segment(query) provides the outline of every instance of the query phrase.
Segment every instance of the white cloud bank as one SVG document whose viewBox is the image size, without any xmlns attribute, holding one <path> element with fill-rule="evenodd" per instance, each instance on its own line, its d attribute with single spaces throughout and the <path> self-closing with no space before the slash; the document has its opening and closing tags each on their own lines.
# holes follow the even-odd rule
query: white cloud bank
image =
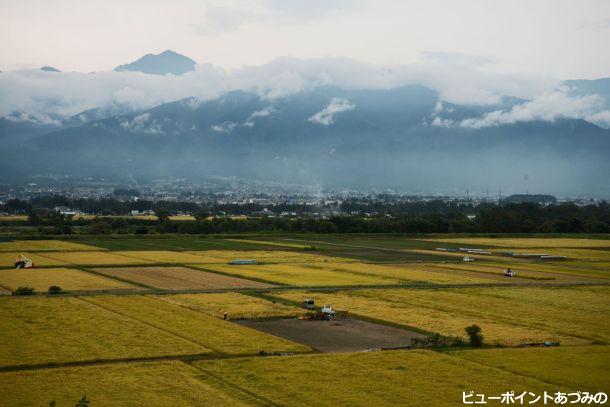
<svg viewBox="0 0 610 407">
<path fill-rule="evenodd" d="M 133 111 L 151 108 L 157 105 L 191 97 L 188 102 L 193 106 L 233 90 L 254 91 L 273 104 L 274 99 L 323 85 L 330 85 L 350 89 L 384 89 L 411 84 L 421 84 L 437 90 L 442 100 L 459 104 L 498 104 L 503 94 L 531 100 L 508 111 L 498 111 L 459 123 L 453 123 L 440 112 L 430 120 L 432 125 L 446 127 L 453 125 L 480 128 L 527 120 L 553 120 L 560 117 L 583 118 L 606 127 L 610 126 L 610 113 L 600 108 L 599 98 L 592 96 L 577 98 L 568 96 L 566 89 L 558 88 L 561 82 L 552 78 L 492 73 L 480 67 L 481 63 L 492 63 L 483 57 L 468 57 L 450 54 L 429 53 L 426 61 L 419 64 L 390 66 L 375 66 L 344 58 L 326 58 L 303 60 L 291 58 L 280 58 L 262 66 L 248 66 L 233 70 L 228 70 L 209 64 L 198 66 L 197 70 L 180 76 L 156 76 L 133 72 L 99 72 L 87 74 L 75 72 L 50 73 L 38 70 L 5 71 L 0 73 L 0 117 L 11 117 L 16 120 L 54 123 L 58 118 L 71 116 L 87 109 L 100 107 L 112 110 L 117 107 Z M 349 102 L 337 100 L 312 117 L 310 121 L 324 125 L 332 124 L 335 114 L 353 109 Z M 252 127 L 257 119 L 274 113 L 271 107 L 252 114 L 242 125 Z"/>
<path fill-rule="evenodd" d="M 334 124 L 335 120 L 335 115 L 344 112 L 353 110 L 357 107 L 355 105 L 350 103 L 347 99 L 343 98 L 334 97 L 328 105 L 322 110 L 311 116 L 308 120 L 310 122 L 327 126 Z"/>
<path fill-rule="evenodd" d="M 603 100 L 597 95 L 588 95 L 580 97 L 572 97 L 568 96 L 569 89 L 564 86 L 556 90 L 544 94 L 531 101 L 514 106 L 509 110 L 499 110 L 487 113 L 479 118 L 470 118 L 461 121 L 458 126 L 477 129 L 521 122 L 542 121 L 554 121 L 558 119 L 583 119 L 604 127 L 610 126 L 610 111 L 603 111 Z M 451 124 L 436 116 L 435 120 L 440 119 L 432 124 L 442 127 L 447 127 Z"/>
</svg>

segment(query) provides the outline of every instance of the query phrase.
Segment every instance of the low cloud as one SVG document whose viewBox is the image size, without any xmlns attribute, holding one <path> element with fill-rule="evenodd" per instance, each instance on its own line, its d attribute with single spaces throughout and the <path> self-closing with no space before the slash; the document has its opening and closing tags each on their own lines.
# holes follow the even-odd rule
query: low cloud
<svg viewBox="0 0 610 407">
<path fill-rule="evenodd" d="M 211 126 L 211 129 L 216 132 L 224 134 L 231 134 L 236 127 L 239 124 L 232 122 L 227 121 L 222 123 Z"/>
<path fill-rule="evenodd" d="M 487 113 L 481 117 L 462 120 L 459 125 L 462 127 L 479 129 L 480 128 L 498 126 L 508 124 L 513 124 L 519 122 L 544 121 L 554 121 L 558 119 L 587 119 L 594 118 L 598 121 L 605 121 L 609 116 L 604 112 L 599 112 L 604 103 L 598 95 L 590 95 L 579 97 L 571 97 L 567 95 L 568 90 L 567 87 L 561 87 L 560 89 L 546 93 L 531 101 L 514 106 L 509 110 L 499 110 Z"/>
<path fill-rule="evenodd" d="M 160 125 L 156 120 L 151 120 L 150 113 L 144 113 L 134 117 L 130 120 L 126 118 L 121 118 L 120 123 L 121 127 L 132 132 L 147 134 L 152 135 L 160 135 L 165 134 Z"/>
<path fill-rule="evenodd" d="M 276 111 L 272 106 L 268 106 L 261 110 L 253 112 L 243 124 L 244 126 L 252 128 L 253 127 L 255 123 L 255 119 L 257 118 L 270 116 L 272 114 L 276 112 Z"/>
<path fill-rule="evenodd" d="M 356 106 L 350 103 L 347 99 L 335 97 L 331 101 L 323 110 L 311 116 L 308 120 L 310 122 L 327 126 L 334 124 L 335 120 L 335 115 L 342 112 L 354 110 Z"/>
</svg>

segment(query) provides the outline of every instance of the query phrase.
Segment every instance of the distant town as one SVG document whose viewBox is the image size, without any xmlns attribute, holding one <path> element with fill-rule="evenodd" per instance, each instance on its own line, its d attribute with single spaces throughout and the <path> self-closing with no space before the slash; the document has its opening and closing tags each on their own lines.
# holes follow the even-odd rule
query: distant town
<svg viewBox="0 0 610 407">
<path fill-rule="evenodd" d="M 557 205 L 569 203 L 579 206 L 597 205 L 604 200 L 580 197 L 560 198 L 544 194 L 514 194 L 503 196 L 501 189 L 495 192 L 475 193 L 466 190 L 461 194 L 423 194 L 403 193 L 398 188 L 371 190 L 345 189 L 321 189 L 309 186 L 287 185 L 272 183 L 234 182 L 226 185 L 218 184 L 194 184 L 181 180 L 167 180 L 145 185 L 117 185 L 101 181 L 96 182 L 62 185 L 40 185 L 33 183 L 14 185 L 0 185 L 0 216 L 27 214 L 26 202 L 70 216 L 104 215 L 153 216 L 157 207 L 166 207 L 175 215 L 191 216 L 204 207 L 217 216 L 292 217 L 328 218 L 332 216 L 394 216 L 411 213 L 459 212 L 472 217 L 477 206 L 528 202 L 543 205 Z M 122 204 L 104 205 L 110 201 Z M 96 200 L 99 204 L 93 205 Z"/>
</svg>

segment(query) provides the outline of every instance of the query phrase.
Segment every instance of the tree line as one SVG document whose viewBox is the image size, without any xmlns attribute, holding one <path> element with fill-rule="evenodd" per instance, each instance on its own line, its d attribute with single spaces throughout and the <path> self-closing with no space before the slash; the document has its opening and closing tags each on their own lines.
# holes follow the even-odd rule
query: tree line
<svg viewBox="0 0 610 407">
<path fill-rule="evenodd" d="M 97 217 L 93 219 L 80 219 L 47 210 L 43 212 L 30 208 L 27 225 L 38 226 L 43 233 L 64 234 L 78 233 L 91 234 L 133 233 L 137 234 L 160 233 L 201 234 L 220 233 L 270 232 L 345 233 L 610 233 L 610 206 L 605 202 L 595 205 L 581 206 L 566 204 L 545 206 L 534 203 L 518 203 L 503 205 L 488 204 L 469 208 L 467 213 L 476 215 L 470 218 L 461 210 L 449 210 L 425 213 L 407 213 L 395 215 L 381 214 L 374 216 L 342 215 L 320 218 L 298 217 L 294 218 L 272 217 L 252 217 L 238 220 L 227 216 L 216 216 L 206 208 L 196 206 L 195 221 L 171 220 L 172 210 L 162 207 L 155 209 L 158 219 L 152 220 L 125 217 L 115 218 Z"/>
</svg>

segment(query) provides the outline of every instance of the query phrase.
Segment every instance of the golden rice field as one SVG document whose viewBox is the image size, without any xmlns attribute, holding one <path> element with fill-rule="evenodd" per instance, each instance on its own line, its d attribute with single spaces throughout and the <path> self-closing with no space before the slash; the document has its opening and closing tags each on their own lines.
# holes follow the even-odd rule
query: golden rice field
<svg viewBox="0 0 610 407">
<path fill-rule="evenodd" d="M 96 265 L 114 265 L 137 264 L 150 264 L 153 262 L 146 260 L 122 255 L 118 252 L 113 252 L 101 251 L 97 252 L 87 251 L 82 251 L 80 252 L 50 252 L 42 254 L 45 257 L 55 260 L 61 261 L 68 264 L 83 265 L 95 266 Z"/>
<path fill-rule="evenodd" d="M 91 269 L 98 273 L 119 278 L 123 280 L 154 288 L 170 290 L 208 289 L 231 288 L 267 288 L 273 285 L 249 280 L 183 267 L 170 267 L 148 266 L 146 267 L 128 267 L 118 268 L 110 267 Z"/>
<path fill-rule="evenodd" d="M 263 245 L 268 246 L 273 246 L 293 248 L 302 250 L 310 247 L 310 245 L 306 245 L 294 243 L 287 242 L 271 241 L 260 240 L 244 239 L 224 239 L 224 240 L 241 243 L 240 242 L 246 243 Z"/>
<path fill-rule="evenodd" d="M 37 297 L 33 298 L 22 298 L 8 297 L 0 300 L 0 366 L 39 365 L 55 363 L 177 355 L 211 353 L 212 350 L 162 329 L 155 328 L 147 324 L 74 297 L 64 298 Z"/>
<path fill-rule="evenodd" d="M 610 248 L 610 239 L 589 239 L 567 238 L 502 238 L 468 237 L 446 238 L 421 239 L 417 240 L 433 241 L 451 243 L 459 243 L 469 245 L 481 245 L 511 248 L 603 248 Z"/>
<path fill-rule="evenodd" d="M 454 356 L 483 365 L 501 369 L 508 372 L 535 378 L 560 388 L 593 392 L 603 391 L 608 392 L 610 388 L 610 346 L 593 346 L 561 347 L 554 348 L 492 349 L 480 350 L 467 350 L 451 351 L 450 355 Z"/>
<path fill-rule="evenodd" d="M 497 265 L 493 265 L 486 263 L 467 264 L 461 263 L 435 263 L 433 264 L 429 264 L 428 267 L 442 271 L 456 270 L 463 271 L 467 271 L 488 274 L 498 276 L 502 276 L 506 269 L 509 268 L 516 272 L 516 278 L 535 280 L 554 280 L 555 277 L 542 273 L 538 273 L 513 264 Z"/>
<path fill-rule="evenodd" d="M 26 215 L 3 215 L 5 216 L 0 216 L 0 222 L 9 221 L 7 222 L 16 221 L 26 221 L 28 220 L 28 216 Z"/>
<path fill-rule="evenodd" d="M 165 295 L 156 297 L 160 300 L 166 301 L 180 306 L 208 314 L 221 319 L 226 311 L 229 319 L 251 319 L 258 318 L 300 316 L 305 312 L 300 308 L 283 304 L 279 302 L 273 302 L 263 299 L 243 294 L 231 292 L 226 293 L 198 294 Z"/>
<path fill-rule="evenodd" d="M 254 278 L 275 283 L 300 286 L 317 286 L 336 285 L 336 286 L 396 284 L 400 283 L 399 279 L 379 276 L 348 273 L 339 271 L 334 271 L 321 267 L 316 267 L 310 264 L 275 264 L 253 265 L 236 265 L 210 264 L 199 266 L 205 269 L 226 273 L 246 278 Z"/>
<path fill-rule="evenodd" d="M 4 242 L 0 242 L 0 252 L 13 251 L 68 251 L 85 250 L 89 251 L 96 250 L 103 250 L 100 248 L 88 245 L 57 240 L 15 240 L 17 241 Z"/>
<path fill-rule="evenodd" d="M 85 394 L 93 406 L 208 406 L 212 407 L 235 406 L 246 406 L 232 394 L 218 390 L 208 384 L 206 380 L 199 377 L 201 372 L 193 367 L 178 361 L 166 361 L 160 362 L 136 363 L 34 370 L 0 373 L 3 401 L 14 407 L 47 406 L 54 400 L 58 406 L 73 406 Z"/>
<path fill-rule="evenodd" d="M 470 288 L 435 290 L 398 289 L 347 291 L 332 293 L 286 292 L 280 295 L 295 302 L 309 296 L 318 302 L 332 304 L 335 308 L 444 335 L 463 336 L 465 327 L 474 323 L 482 327 L 487 342 L 513 345 L 550 340 L 559 341 L 564 344 L 583 344 L 597 341 L 610 342 L 610 326 L 606 323 L 610 318 L 610 287 L 549 288 L 529 287 L 510 288 Z"/>
<path fill-rule="evenodd" d="M 0 252 L 0 267 L 14 267 L 14 262 L 16 261 L 20 254 L 28 258 L 37 266 L 58 266 L 66 264 L 59 260 L 49 258 L 42 255 L 36 253 L 20 252 Z"/>
<path fill-rule="evenodd" d="M 575 259 L 573 260 L 604 261 L 610 261 L 610 250 L 598 249 L 574 249 L 570 248 L 554 249 L 544 249 L 544 252 L 549 254 L 567 256 L 570 260 Z"/>
<path fill-rule="evenodd" d="M 0 285 L 13 291 L 19 287 L 30 287 L 39 292 L 46 292 L 50 286 L 59 286 L 65 291 L 108 290 L 138 290 L 139 287 L 119 281 L 78 270 L 65 268 L 45 268 L 39 269 L 36 268 L 32 269 L 22 269 L 0 270 Z"/>
<path fill-rule="evenodd" d="M 207 251 L 189 251 L 188 253 L 199 256 L 204 259 L 198 263 L 227 263 L 236 259 L 251 259 L 256 260 L 260 263 L 302 263 L 335 262 L 353 262 L 357 260 L 347 258 L 333 257 L 316 254 L 292 251 L 280 251 L 252 250 L 248 251 L 230 250 L 209 250 Z"/>
<path fill-rule="evenodd" d="M 485 283 L 489 280 L 475 277 L 459 275 L 444 270 L 431 267 L 423 263 L 408 263 L 397 265 L 384 265 L 356 262 L 350 263 L 328 263 L 309 265 L 305 267 L 334 271 L 333 272 L 349 273 L 359 275 L 364 275 L 396 279 L 406 283 L 422 282 L 443 284 L 462 283 Z"/>
<path fill-rule="evenodd" d="M 190 342 L 219 353 L 232 354 L 257 354 L 261 351 L 274 352 L 305 352 L 311 350 L 306 346 L 298 344 L 207 315 L 207 314 L 189 309 L 151 297 L 143 296 L 97 296 L 86 298 L 87 301 L 119 314 L 172 334 Z"/>
<path fill-rule="evenodd" d="M 168 263 L 177 263 L 182 264 L 197 263 L 201 263 L 211 259 L 214 261 L 220 261 L 215 258 L 213 254 L 208 255 L 206 251 L 196 252 L 198 253 L 190 252 L 162 251 L 117 251 L 116 254 L 130 258 L 135 259 L 143 260 L 147 262 Z"/>
<path fill-rule="evenodd" d="M 587 277 L 602 278 L 610 279 L 610 263 L 598 262 L 559 261 L 555 262 L 522 262 L 508 262 L 486 261 L 479 263 L 473 266 L 482 265 L 504 269 L 508 267 L 518 272 L 521 270 L 537 276 L 539 272 L 543 275 L 549 273 L 558 278 L 562 275 L 569 276 L 576 278 L 587 279 Z M 469 265 L 463 267 L 471 267 Z"/>
<path fill-rule="evenodd" d="M 210 375 L 222 377 L 226 391 L 230 391 L 230 386 L 236 386 L 267 400 L 276 405 L 307 406 L 413 406 L 430 407 L 462 405 L 462 392 L 471 390 L 492 395 L 510 390 L 540 392 L 549 389 L 549 385 L 536 379 L 514 374 L 503 370 L 466 361 L 460 358 L 425 350 L 312 355 L 302 355 L 290 357 L 250 358 L 194 362 L 194 365 Z M 585 370 L 587 366 L 581 366 L 575 374 Z"/>
</svg>

